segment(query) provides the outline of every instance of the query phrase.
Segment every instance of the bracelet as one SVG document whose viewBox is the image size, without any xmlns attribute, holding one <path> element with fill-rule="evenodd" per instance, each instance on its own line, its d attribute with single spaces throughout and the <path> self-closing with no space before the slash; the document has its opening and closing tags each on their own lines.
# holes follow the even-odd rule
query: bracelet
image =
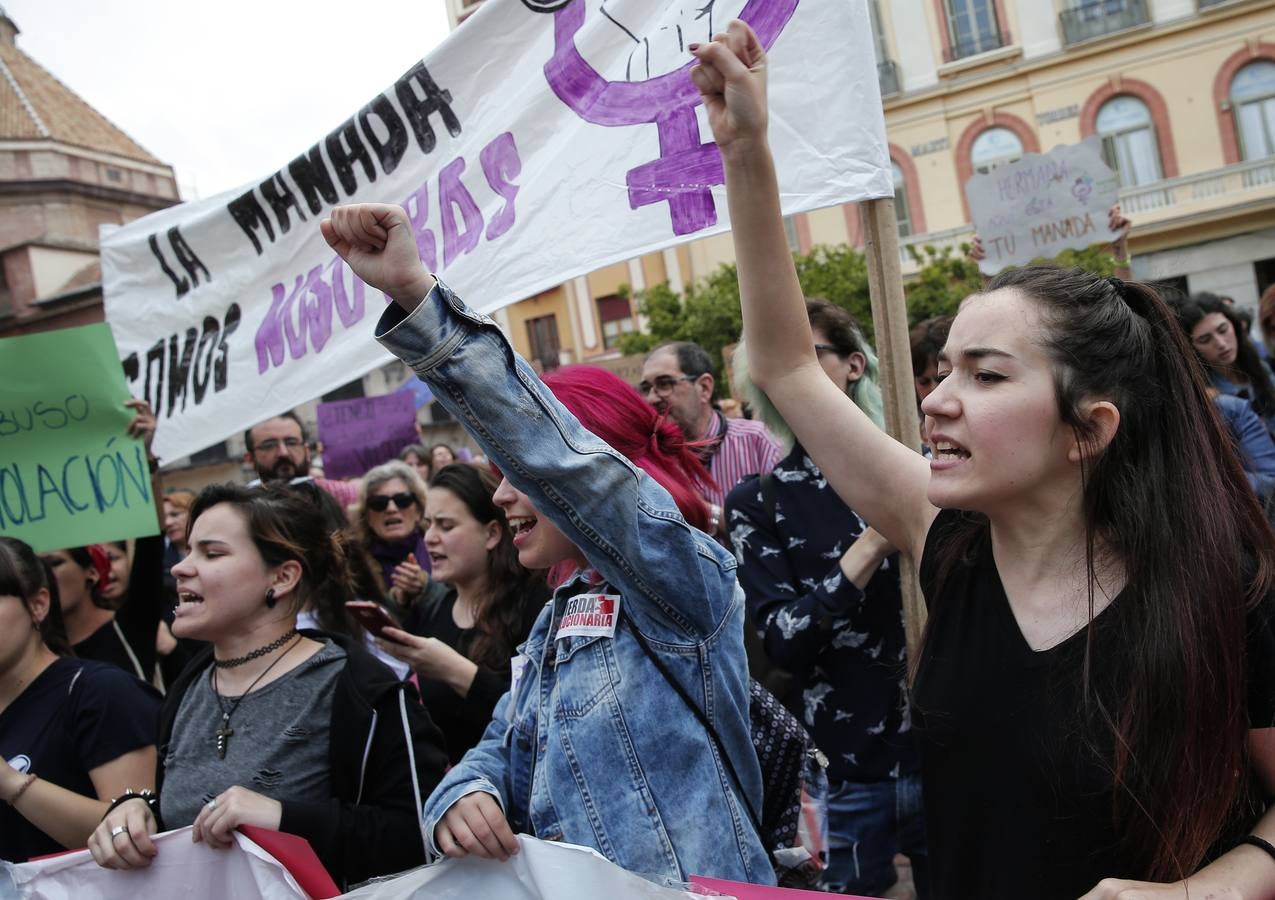
<svg viewBox="0 0 1275 900">
<path fill-rule="evenodd" d="M 1250 834 L 1242 837 L 1235 841 L 1234 846 L 1236 847 L 1247 844 L 1255 847 L 1263 851 L 1267 854 L 1275 861 L 1275 846 L 1268 841 L 1256 835 Z"/>
<path fill-rule="evenodd" d="M 7 802 L 11 807 L 15 805 L 23 795 L 37 779 L 37 775 L 31 772 L 24 782 Z"/>
<path fill-rule="evenodd" d="M 158 825 L 161 821 L 158 795 L 153 791 L 146 789 L 135 791 L 129 788 L 122 794 L 111 801 L 103 815 L 103 821 L 109 813 L 119 806 L 133 799 L 141 799 L 146 803 Z"/>
</svg>

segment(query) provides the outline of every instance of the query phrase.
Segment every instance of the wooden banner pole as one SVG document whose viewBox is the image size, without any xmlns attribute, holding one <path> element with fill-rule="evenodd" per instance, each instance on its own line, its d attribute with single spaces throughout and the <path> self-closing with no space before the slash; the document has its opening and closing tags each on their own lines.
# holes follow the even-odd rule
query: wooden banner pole
<svg viewBox="0 0 1275 900">
<path fill-rule="evenodd" d="M 880 361 L 883 401 L 887 432 L 906 446 L 920 452 L 920 434 L 915 391 L 912 373 L 906 302 L 903 288 L 895 206 L 892 197 L 858 203 L 867 266 L 876 348 Z M 901 582 L 907 647 L 910 661 L 916 659 L 926 618 L 926 609 L 912 560 L 904 558 L 901 562 Z"/>
</svg>

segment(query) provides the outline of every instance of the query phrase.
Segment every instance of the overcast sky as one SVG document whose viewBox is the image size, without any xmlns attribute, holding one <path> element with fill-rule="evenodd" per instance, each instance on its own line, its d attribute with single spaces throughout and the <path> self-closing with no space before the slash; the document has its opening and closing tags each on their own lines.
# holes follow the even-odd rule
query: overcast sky
<svg viewBox="0 0 1275 900">
<path fill-rule="evenodd" d="M 174 166 L 184 200 L 208 197 L 271 173 L 334 127 L 442 41 L 448 32 L 443 0 L 35 0 L 0 0 L 0 7 L 19 27 L 18 46 L 159 159 Z"/>
</svg>

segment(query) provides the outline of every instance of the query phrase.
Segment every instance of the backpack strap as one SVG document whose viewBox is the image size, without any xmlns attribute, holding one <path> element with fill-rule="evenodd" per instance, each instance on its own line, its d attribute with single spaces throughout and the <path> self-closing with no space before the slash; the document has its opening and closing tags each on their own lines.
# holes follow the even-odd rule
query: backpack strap
<svg viewBox="0 0 1275 900">
<path fill-rule="evenodd" d="M 715 729 L 704 712 L 658 657 L 635 625 L 630 621 L 621 607 L 620 619 L 628 623 L 630 631 L 639 647 L 685 704 L 708 734 L 724 764 L 746 809 L 759 837 L 765 834 L 758 814 L 749 800 L 731 759 Z"/>
</svg>

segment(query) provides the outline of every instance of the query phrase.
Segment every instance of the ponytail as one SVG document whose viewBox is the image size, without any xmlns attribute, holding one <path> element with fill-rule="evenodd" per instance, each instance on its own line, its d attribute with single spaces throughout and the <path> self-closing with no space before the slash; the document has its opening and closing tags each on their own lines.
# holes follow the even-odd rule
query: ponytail
<svg viewBox="0 0 1275 900">
<path fill-rule="evenodd" d="M 559 401 L 573 413 L 585 427 L 648 474 L 667 490 L 688 523 L 702 530 L 709 529 L 709 510 L 700 491 L 713 485 L 712 478 L 694 450 L 701 445 L 689 443 L 676 424 L 659 413 L 638 394 L 637 390 L 609 371 L 594 366 L 572 365 L 545 374 L 542 379 Z"/>
</svg>

